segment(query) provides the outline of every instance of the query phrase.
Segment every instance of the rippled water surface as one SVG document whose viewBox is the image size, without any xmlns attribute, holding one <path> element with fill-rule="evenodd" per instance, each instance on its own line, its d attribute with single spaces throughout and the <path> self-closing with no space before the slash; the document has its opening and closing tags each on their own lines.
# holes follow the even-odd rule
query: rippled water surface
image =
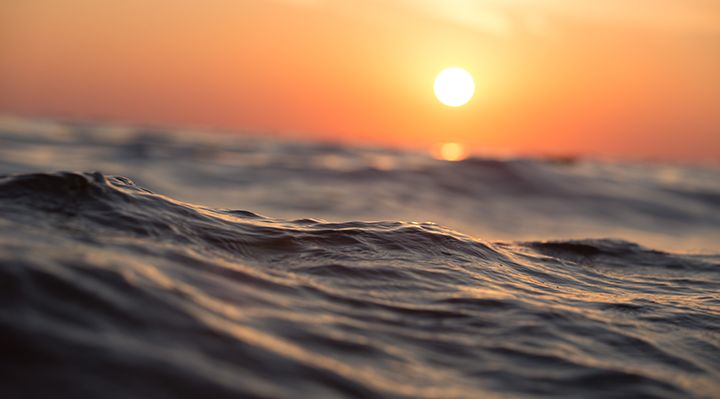
<svg viewBox="0 0 720 399">
<path fill-rule="evenodd" d="M 329 397 L 465 398 L 496 397 L 720 397 L 720 216 L 720 172 L 711 168 L 608 162 L 474 159 L 457 163 L 439 162 L 419 153 L 304 143 L 286 140 L 32 121 L 5 118 L 0 125 L 0 244 L 0 382 L 7 397 L 257 397 L 266 398 Z"/>
</svg>

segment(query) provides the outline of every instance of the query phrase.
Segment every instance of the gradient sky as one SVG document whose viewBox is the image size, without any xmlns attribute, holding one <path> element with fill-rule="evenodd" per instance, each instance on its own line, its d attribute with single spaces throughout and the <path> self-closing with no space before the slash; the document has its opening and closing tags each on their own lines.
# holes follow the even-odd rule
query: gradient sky
<svg viewBox="0 0 720 399">
<path fill-rule="evenodd" d="M 267 132 L 295 132 L 309 137 L 425 148 L 437 142 L 458 141 L 477 152 L 507 151 L 514 153 L 569 154 L 579 153 L 697 161 L 720 160 L 720 1 L 714 0 L 269 0 L 125 0 L 116 2 L 93 0 L 5 0 L 0 3 L 0 113 L 29 115 L 103 118 L 132 122 L 219 127 Z M 447 66 L 462 66 L 473 74 L 477 88 L 475 99 L 462 108 L 446 108 L 434 98 L 432 86 L 435 75 Z"/>
</svg>

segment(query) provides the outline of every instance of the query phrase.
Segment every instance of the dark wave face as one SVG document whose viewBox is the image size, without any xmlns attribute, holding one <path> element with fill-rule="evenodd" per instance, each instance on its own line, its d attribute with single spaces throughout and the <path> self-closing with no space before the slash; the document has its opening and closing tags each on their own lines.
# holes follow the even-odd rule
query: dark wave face
<svg viewBox="0 0 720 399">
<path fill-rule="evenodd" d="M 720 257 L 670 254 L 619 240 L 542 241 L 507 243 L 481 241 L 432 223 L 372 222 L 329 223 L 311 219 L 276 220 L 245 211 L 214 209 L 185 203 L 144 190 L 125 178 L 92 173 L 40 173 L 0 177 L 0 361 L 3 397 L 202 398 L 235 397 L 284 398 L 345 397 L 432 398 L 531 397 L 720 397 Z"/>
</svg>

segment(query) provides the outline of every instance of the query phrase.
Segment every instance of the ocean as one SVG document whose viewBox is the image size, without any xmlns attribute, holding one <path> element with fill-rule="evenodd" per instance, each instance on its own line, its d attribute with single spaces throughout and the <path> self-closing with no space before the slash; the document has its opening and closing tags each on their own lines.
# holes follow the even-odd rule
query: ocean
<svg viewBox="0 0 720 399">
<path fill-rule="evenodd" d="M 8 117 L 0 117 L 0 383 L 4 397 L 141 398 L 471 398 L 515 397 L 652 398 L 720 398 L 720 168 L 709 166 L 591 158 L 475 157 L 457 162 L 440 161 L 421 151 L 308 141 L 290 137 Z"/>
</svg>

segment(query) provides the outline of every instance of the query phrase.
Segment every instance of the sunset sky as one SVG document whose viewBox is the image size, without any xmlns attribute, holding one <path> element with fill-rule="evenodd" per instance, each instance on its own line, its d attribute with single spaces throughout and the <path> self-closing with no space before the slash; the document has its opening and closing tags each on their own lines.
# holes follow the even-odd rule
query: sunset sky
<svg viewBox="0 0 720 399">
<path fill-rule="evenodd" d="M 686 160 L 720 160 L 720 0 L 271 0 L 259 1 L 221 0 L 194 1 L 184 0 L 6 0 L 0 3 L 0 114 L 110 119 L 123 122 L 217 127 L 256 132 L 301 134 L 305 137 L 420 148 L 447 141 L 462 143 L 472 151 L 544 154 L 589 154 Z M 476 95 L 467 105 L 455 108 L 444 106 L 433 96 L 433 82 L 438 72 L 451 65 L 465 68 L 475 77 Z"/>
</svg>

